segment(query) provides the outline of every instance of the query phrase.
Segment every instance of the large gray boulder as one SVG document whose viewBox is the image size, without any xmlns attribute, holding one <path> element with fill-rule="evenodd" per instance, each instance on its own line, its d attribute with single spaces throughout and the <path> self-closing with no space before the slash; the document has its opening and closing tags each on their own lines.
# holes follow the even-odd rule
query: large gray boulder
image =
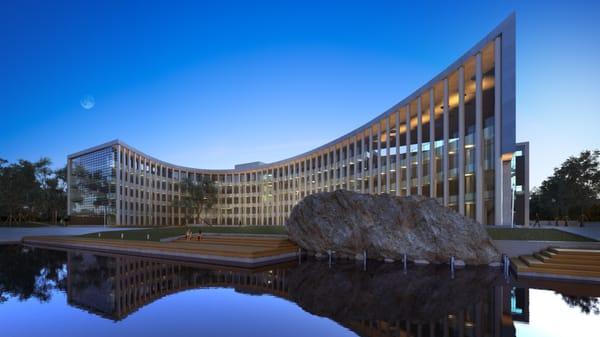
<svg viewBox="0 0 600 337">
<path fill-rule="evenodd" d="M 309 195 L 294 207 L 287 223 L 287 228 L 290 238 L 307 251 L 324 254 L 329 250 L 335 251 L 338 256 L 353 257 L 366 251 L 368 258 L 401 260 L 404 253 L 410 261 L 425 260 L 432 263 L 447 263 L 452 256 L 471 265 L 487 264 L 501 260 L 500 254 L 494 246 L 483 225 L 452 210 L 442 206 L 434 199 L 418 196 L 398 197 L 385 194 L 377 195 L 362 194 L 343 190 L 332 192 L 326 192 Z"/>
</svg>

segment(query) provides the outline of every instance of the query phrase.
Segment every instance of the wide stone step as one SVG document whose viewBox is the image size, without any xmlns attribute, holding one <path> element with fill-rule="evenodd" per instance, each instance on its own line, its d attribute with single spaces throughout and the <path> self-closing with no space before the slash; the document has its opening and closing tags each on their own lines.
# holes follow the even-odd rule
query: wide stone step
<svg viewBox="0 0 600 337">
<path fill-rule="evenodd" d="M 511 263 L 513 267 L 517 272 L 518 275 L 535 273 L 541 276 L 551 277 L 556 276 L 571 276 L 579 278 L 588 278 L 596 280 L 600 280 L 600 271 L 582 270 L 571 269 L 555 268 L 544 268 L 529 266 L 522 260 L 519 258 L 512 258 Z"/>
<path fill-rule="evenodd" d="M 577 263 L 579 262 L 592 264 L 596 264 L 600 263 L 600 258 L 594 256 L 572 255 L 567 255 L 557 254 L 551 257 L 543 254 L 539 254 L 535 257 L 543 261 L 563 261 L 569 263 Z"/>
<path fill-rule="evenodd" d="M 532 256 L 541 262 L 545 263 L 549 263 L 559 265 L 569 265 L 578 266 L 576 265 L 589 266 L 600 267 L 600 261 L 594 261 L 579 259 L 566 259 L 548 258 L 542 255 L 536 253 Z"/>
<path fill-rule="evenodd" d="M 549 268 L 528 267 L 521 271 L 526 272 L 553 275 L 572 276 L 583 277 L 587 277 L 596 279 L 600 279 L 600 272 L 595 271 L 581 270 Z"/>
<path fill-rule="evenodd" d="M 544 262 L 531 255 L 524 255 L 519 257 L 527 266 L 532 266 L 543 265 L 544 263 Z"/>
<path fill-rule="evenodd" d="M 600 265 L 593 265 L 582 263 L 577 264 L 567 263 L 556 263 L 552 260 L 545 262 L 540 260 L 534 256 L 521 256 L 520 258 L 527 266 L 532 267 L 546 269 L 556 269 L 577 270 L 581 270 L 596 271 L 600 272 Z"/>
<path fill-rule="evenodd" d="M 600 261 L 595 260 L 573 259 L 567 259 L 549 258 L 545 258 L 541 255 L 536 253 L 532 256 L 542 263 L 549 263 L 557 265 L 568 266 L 572 265 L 573 266 L 587 266 L 600 267 Z"/>
<path fill-rule="evenodd" d="M 187 240 L 184 238 L 177 241 L 180 242 L 196 242 L 204 244 L 231 245 L 249 246 L 262 247 L 283 248 L 295 246 L 295 244 L 287 239 L 273 238 L 268 238 L 262 239 L 242 237 L 221 237 L 203 236 L 199 241 L 195 235 L 191 240 Z"/>
<path fill-rule="evenodd" d="M 600 250 L 598 249 L 587 249 L 565 248 L 560 248 L 552 247 L 547 250 L 551 253 L 557 254 L 562 256 L 567 255 L 577 256 L 592 257 L 596 257 L 600 258 Z"/>
<path fill-rule="evenodd" d="M 587 280 L 595 282 L 600 282 L 600 255 L 598 250 L 582 249 L 572 249 L 550 248 L 550 249 L 531 255 L 524 255 L 517 258 L 512 258 L 513 267 L 517 272 L 518 275 L 524 275 L 527 277 L 538 277 L 568 279 Z"/>
</svg>

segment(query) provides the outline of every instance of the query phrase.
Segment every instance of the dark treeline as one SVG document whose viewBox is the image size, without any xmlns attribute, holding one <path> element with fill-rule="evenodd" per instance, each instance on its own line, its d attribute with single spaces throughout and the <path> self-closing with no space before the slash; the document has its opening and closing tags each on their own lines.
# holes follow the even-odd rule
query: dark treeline
<svg viewBox="0 0 600 337">
<path fill-rule="evenodd" d="M 530 202 L 530 214 L 532 220 L 538 218 L 543 220 L 560 219 L 568 218 L 574 220 L 583 218 L 587 221 L 600 221 L 600 150 L 588 150 L 582 152 L 577 156 L 570 157 L 555 169 L 553 175 L 544 180 L 540 186 L 532 191 Z"/>
<path fill-rule="evenodd" d="M 62 218 L 66 216 L 67 205 L 66 188 L 66 167 L 56 170 L 50 169 L 51 161 L 47 157 L 34 162 L 23 160 L 13 163 L 8 163 L 5 159 L 0 159 L 0 223 L 13 224 L 34 221 L 56 223 Z"/>
</svg>

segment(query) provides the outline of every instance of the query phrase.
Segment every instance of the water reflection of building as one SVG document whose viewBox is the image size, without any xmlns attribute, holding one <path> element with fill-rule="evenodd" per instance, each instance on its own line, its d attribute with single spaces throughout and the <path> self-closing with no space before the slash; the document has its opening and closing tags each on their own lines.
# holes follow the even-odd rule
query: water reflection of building
<svg viewBox="0 0 600 337">
<path fill-rule="evenodd" d="M 450 312 L 442 318 L 427 321 L 410 319 L 394 321 L 380 320 L 369 320 L 346 322 L 340 322 L 361 336 L 377 337 L 408 336 L 428 337 L 441 336 L 480 336 L 515 337 L 515 331 L 510 313 L 507 309 L 505 297 L 508 287 L 499 286 L 490 290 L 489 297 L 484 301 L 467 306 L 463 310 Z"/>
<path fill-rule="evenodd" d="M 260 270 L 228 269 L 212 266 L 197 267 L 126 256 L 104 255 L 79 252 L 68 252 L 68 302 L 72 305 L 112 320 L 122 320 L 140 308 L 162 297 L 189 289 L 216 287 L 234 288 L 238 292 L 256 294 L 269 294 L 292 301 L 310 313 L 329 318 L 350 329 L 361 336 L 515 336 L 511 315 L 511 288 L 503 284 L 494 285 L 482 291 L 478 289 L 474 291 L 473 300 L 466 296 L 459 295 L 454 299 L 441 295 L 448 303 L 439 303 L 433 289 L 431 298 L 404 296 L 404 292 L 391 292 L 396 304 L 405 309 L 391 308 L 389 302 L 380 301 L 379 297 L 386 292 L 385 276 L 377 282 L 382 286 L 377 289 L 365 284 L 361 277 L 374 278 L 358 269 L 348 279 L 344 273 L 329 276 L 321 274 L 322 270 L 305 263 L 301 268 L 289 265 Z M 339 282 L 341 287 L 349 279 L 354 283 L 349 286 L 360 289 L 359 300 L 338 295 L 335 291 L 330 291 L 331 298 L 317 296 L 319 288 L 327 289 Z M 412 288 L 420 276 L 416 274 L 414 279 L 409 280 Z M 373 304 L 381 303 L 379 310 L 373 308 Z M 468 280 L 457 280 L 459 287 Z M 309 270 L 314 272 L 312 276 L 306 274 Z M 344 303 L 349 300 L 356 303 Z"/>
<path fill-rule="evenodd" d="M 159 260 L 151 260 L 119 255 L 100 255 L 96 253 L 68 252 L 68 300 L 70 304 L 110 319 L 121 320 L 138 309 L 162 297 L 185 290 L 207 287 L 233 287 L 245 292 L 268 293 L 281 297 L 286 297 L 287 291 L 285 287 L 285 270 L 279 269 L 250 272 L 239 269 L 201 269 L 179 264 L 166 263 Z"/>
<path fill-rule="evenodd" d="M 513 287 L 511 291 L 511 313 L 514 321 L 517 321 L 525 323 L 529 323 L 529 288 L 521 288 Z"/>
</svg>

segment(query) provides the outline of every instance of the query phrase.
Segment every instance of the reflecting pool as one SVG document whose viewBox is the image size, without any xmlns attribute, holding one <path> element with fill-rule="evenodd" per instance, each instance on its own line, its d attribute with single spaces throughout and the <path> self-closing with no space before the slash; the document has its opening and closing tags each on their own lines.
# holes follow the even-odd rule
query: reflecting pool
<svg viewBox="0 0 600 337">
<path fill-rule="evenodd" d="M 570 284 L 547 281 L 528 282 L 505 279 L 500 271 L 487 268 L 466 268 L 451 274 L 447 266 L 409 267 L 404 271 L 401 265 L 370 262 L 365 271 L 362 264 L 345 261 L 298 261 L 255 269 L 172 262 L 161 260 L 75 250 L 51 250 L 12 245 L 0 247 L 0 325 L 3 336 L 250 336 L 568 336 L 600 336 L 600 286 L 588 284 Z"/>
</svg>

